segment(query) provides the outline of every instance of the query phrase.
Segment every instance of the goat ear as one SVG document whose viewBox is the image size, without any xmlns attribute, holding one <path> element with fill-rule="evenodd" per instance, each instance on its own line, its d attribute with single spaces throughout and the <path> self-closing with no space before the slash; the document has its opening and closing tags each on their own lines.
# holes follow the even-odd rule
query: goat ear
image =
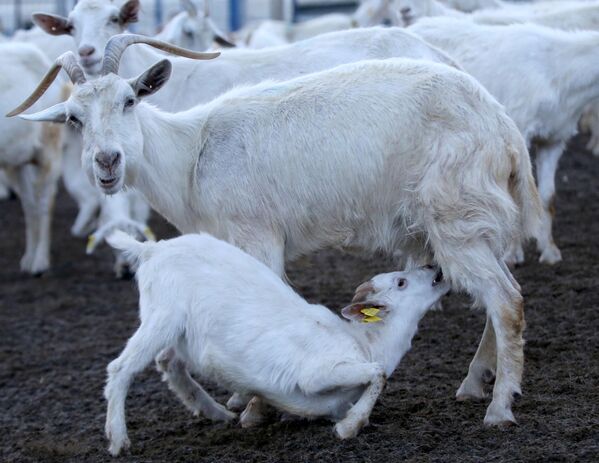
<svg viewBox="0 0 599 463">
<path fill-rule="evenodd" d="M 237 46 L 225 38 L 226 34 L 221 31 L 211 18 L 207 18 L 208 23 L 211 29 L 214 36 L 214 41 L 219 45 L 224 48 L 233 48 Z"/>
<path fill-rule="evenodd" d="M 119 22 L 123 25 L 136 22 L 138 21 L 138 16 L 140 8 L 140 4 L 139 0 L 128 0 L 121 8 L 119 14 Z"/>
<path fill-rule="evenodd" d="M 48 34 L 57 36 L 60 35 L 70 35 L 72 31 L 72 27 L 67 18 L 60 16 L 51 14 L 39 13 L 33 13 L 32 18 L 33 22 Z"/>
<path fill-rule="evenodd" d="M 129 82 L 137 97 L 141 98 L 152 94 L 159 90 L 168 80 L 170 78 L 172 67 L 170 61 L 165 59 L 157 63 L 150 68 L 138 77 Z"/>
<path fill-rule="evenodd" d="M 64 123 L 66 120 L 66 107 L 64 103 L 60 103 L 43 110 L 35 113 L 27 114 L 22 114 L 17 117 L 25 120 L 43 122 L 49 122 Z"/>
</svg>

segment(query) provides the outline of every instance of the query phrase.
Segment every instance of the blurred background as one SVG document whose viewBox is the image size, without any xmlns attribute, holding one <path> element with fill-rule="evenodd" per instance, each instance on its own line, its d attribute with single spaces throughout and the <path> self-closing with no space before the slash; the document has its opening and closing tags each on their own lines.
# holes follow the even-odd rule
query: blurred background
<svg viewBox="0 0 599 463">
<path fill-rule="evenodd" d="M 200 5 L 207 1 L 213 18 L 222 29 L 228 31 L 236 30 L 249 22 L 268 18 L 295 21 L 334 11 L 345 12 L 350 12 L 356 9 L 358 0 L 194 0 Z M 31 13 L 36 12 L 43 12 L 54 13 L 66 16 L 77 0 L 0 0 L 0 21 L 3 33 L 10 36 L 16 29 L 29 27 L 31 23 Z M 135 32 L 154 34 L 168 19 L 181 10 L 181 2 L 177 0 L 142 0 L 142 14 L 139 22 L 135 26 Z"/>
</svg>

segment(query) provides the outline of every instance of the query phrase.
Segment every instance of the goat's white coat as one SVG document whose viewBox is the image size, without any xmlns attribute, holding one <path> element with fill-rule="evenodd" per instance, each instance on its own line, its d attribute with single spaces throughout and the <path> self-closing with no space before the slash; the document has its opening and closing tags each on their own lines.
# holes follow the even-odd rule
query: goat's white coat
<svg viewBox="0 0 599 463">
<path fill-rule="evenodd" d="M 561 260 L 561 253 L 553 241 L 552 232 L 553 205 L 555 193 L 555 172 L 566 143 L 577 132 L 577 123 L 587 103 L 599 97 L 599 88 L 596 84 L 599 73 L 599 32 L 566 32 L 530 24 L 503 26 L 487 26 L 452 18 L 425 18 L 409 28 L 431 43 L 451 52 L 465 70 L 475 77 L 505 106 L 508 113 L 516 123 L 529 145 L 537 145 L 537 169 L 539 188 L 544 207 L 543 227 L 537 239 L 542 262 L 554 263 Z"/>
<path fill-rule="evenodd" d="M 109 237 L 110 243 L 140 263 L 137 274 L 140 296 L 140 327 L 128 342 L 124 352 L 108 366 L 106 433 L 110 440 L 110 452 L 115 455 L 128 445 L 124 408 L 124 399 L 133 376 L 145 368 L 160 351 L 171 348 L 158 362 L 173 389 L 191 410 L 215 420 L 230 420 L 236 416 L 217 403 L 189 375 L 181 375 L 181 363 L 204 379 L 213 380 L 228 389 L 254 398 L 286 412 L 305 417 L 327 417 L 337 422 L 336 431 L 341 438 L 354 437 L 366 422 L 386 379 L 397 367 L 410 346 L 419 321 L 426 312 L 450 287 L 445 283 L 433 284 L 435 270 L 421 269 L 377 275 L 369 283 L 368 302 L 384 306 L 383 321 L 373 324 L 345 321 L 322 305 L 309 304 L 261 262 L 231 245 L 205 234 L 187 235 L 166 241 L 142 244 L 123 234 Z"/>
</svg>

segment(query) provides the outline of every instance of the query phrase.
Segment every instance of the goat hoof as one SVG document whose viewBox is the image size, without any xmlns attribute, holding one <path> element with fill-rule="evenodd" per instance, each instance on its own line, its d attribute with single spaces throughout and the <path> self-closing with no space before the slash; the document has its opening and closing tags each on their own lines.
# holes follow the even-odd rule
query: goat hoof
<svg viewBox="0 0 599 463">
<path fill-rule="evenodd" d="M 484 425 L 491 427 L 506 427 L 515 425 L 517 423 L 515 418 L 510 408 L 496 405 L 492 402 L 489 406 L 486 413 L 484 420 Z"/>
<path fill-rule="evenodd" d="M 561 253 L 559 249 L 554 245 L 546 248 L 542 253 L 539 259 L 539 262 L 545 264 L 553 265 L 561 261 L 562 259 Z"/>
<path fill-rule="evenodd" d="M 482 381 L 480 379 L 476 380 L 473 379 L 469 376 L 467 376 L 462 383 L 456 393 L 456 400 L 460 402 L 469 401 L 477 401 L 485 399 L 487 395 L 484 390 Z"/>
</svg>

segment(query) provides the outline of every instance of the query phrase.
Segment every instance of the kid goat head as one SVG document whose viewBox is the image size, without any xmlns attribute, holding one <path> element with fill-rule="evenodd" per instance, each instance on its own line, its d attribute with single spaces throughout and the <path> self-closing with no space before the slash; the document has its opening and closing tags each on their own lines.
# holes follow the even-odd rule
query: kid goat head
<svg viewBox="0 0 599 463">
<path fill-rule="evenodd" d="M 24 119 L 34 121 L 68 122 L 82 131 L 84 144 L 82 164 L 90 179 L 106 194 L 113 194 L 119 191 L 124 184 L 127 164 L 134 165 L 142 156 L 143 140 L 140 123 L 136 111 L 136 104 L 143 98 L 156 92 L 167 82 L 171 72 L 171 63 L 167 60 L 160 61 L 136 78 L 126 80 L 117 75 L 121 56 L 129 45 L 143 43 L 173 54 L 194 59 L 214 59 L 221 53 L 203 53 L 191 51 L 140 35 L 124 34 L 110 38 L 105 50 L 100 78 L 88 82 L 72 51 L 59 57 L 30 97 L 6 116 L 11 117 L 20 114 L 34 104 L 45 92 L 57 76 L 61 68 L 65 70 L 75 86 L 69 100 L 36 113 L 19 116 Z"/>
</svg>

